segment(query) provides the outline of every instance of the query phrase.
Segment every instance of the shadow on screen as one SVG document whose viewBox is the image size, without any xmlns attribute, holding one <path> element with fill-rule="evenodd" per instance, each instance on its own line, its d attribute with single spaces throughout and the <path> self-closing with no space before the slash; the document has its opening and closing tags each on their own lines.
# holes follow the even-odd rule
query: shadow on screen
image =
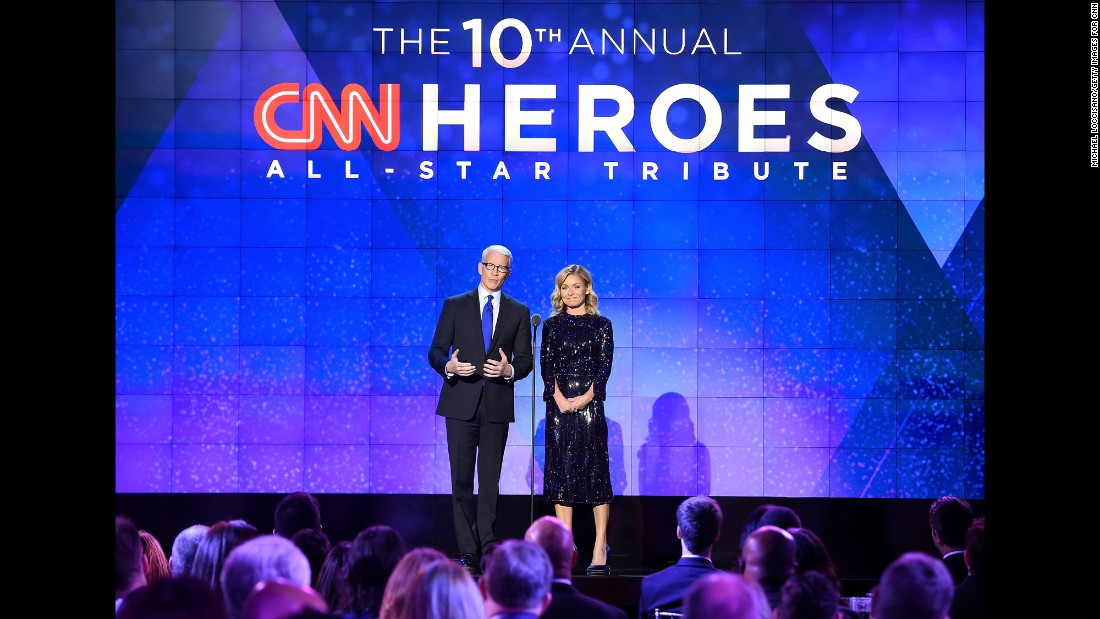
<svg viewBox="0 0 1100 619">
<path fill-rule="evenodd" d="M 644 496 L 673 495 L 689 496 L 710 494 L 711 478 L 709 449 L 697 440 L 688 402 L 680 393 L 668 392 L 658 397 L 654 403 L 648 425 L 648 434 L 645 441 L 638 449 L 638 474 L 639 494 Z"/>
</svg>

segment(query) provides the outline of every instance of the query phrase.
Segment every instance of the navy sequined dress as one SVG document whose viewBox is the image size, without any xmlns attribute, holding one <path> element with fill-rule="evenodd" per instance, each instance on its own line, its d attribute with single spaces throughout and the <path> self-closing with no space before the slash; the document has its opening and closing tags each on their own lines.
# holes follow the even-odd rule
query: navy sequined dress
<svg viewBox="0 0 1100 619">
<path fill-rule="evenodd" d="M 544 488 L 544 500 L 558 504 L 583 504 L 598 505 L 610 502 L 613 496 L 608 453 L 608 427 L 604 412 L 604 402 L 613 359 L 613 334 L 611 320 L 601 315 L 573 315 L 563 312 L 552 316 L 544 322 L 544 339 L 540 354 L 541 373 L 544 383 L 544 400 L 546 404 Z M 553 397 L 555 380 L 566 398 L 582 395 L 594 383 L 594 398 L 585 408 L 575 413 L 561 413 Z"/>
</svg>

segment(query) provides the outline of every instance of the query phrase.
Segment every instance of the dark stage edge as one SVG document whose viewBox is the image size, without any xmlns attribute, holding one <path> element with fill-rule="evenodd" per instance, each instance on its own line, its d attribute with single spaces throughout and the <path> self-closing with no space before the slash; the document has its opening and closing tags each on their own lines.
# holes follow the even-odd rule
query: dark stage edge
<svg viewBox="0 0 1100 619">
<path fill-rule="evenodd" d="M 860 499 L 761 497 L 715 497 L 724 512 L 724 524 L 712 558 L 721 570 L 735 566 L 741 526 L 748 514 L 761 503 L 788 505 L 800 515 L 803 525 L 823 538 L 838 567 L 844 596 L 866 595 L 888 563 L 907 550 L 937 554 L 929 532 L 928 508 L 933 499 Z M 590 508 L 577 507 L 574 512 L 574 531 L 580 557 L 573 576 L 579 589 L 635 614 L 641 577 L 674 564 L 681 554 L 676 534 L 675 511 L 684 496 L 639 497 L 626 496 L 613 499 L 609 528 L 611 575 L 587 576 L 585 570 L 591 559 L 594 530 Z M 457 559 L 450 495 L 315 494 L 321 506 L 323 529 L 332 542 L 354 539 L 358 532 L 377 523 L 391 526 L 403 536 L 408 548 L 431 546 Z M 242 518 L 264 533 L 272 531 L 274 506 L 285 494 L 148 494 L 126 493 L 115 495 L 116 513 L 130 516 L 138 527 L 154 534 L 168 552 L 176 533 L 193 524 Z M 553 513 L 553 505 L 527 495 L 501 495 L 498 512 L 498 539 L 521 538 L 534 518 Z M 970 500 L 978 515 L 984 515 L 984 500 Z"/>
</svg>

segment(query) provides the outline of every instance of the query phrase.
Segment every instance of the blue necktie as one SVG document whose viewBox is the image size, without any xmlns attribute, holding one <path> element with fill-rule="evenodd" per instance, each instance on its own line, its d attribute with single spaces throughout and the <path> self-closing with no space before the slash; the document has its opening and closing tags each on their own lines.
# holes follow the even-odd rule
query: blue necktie
<svg viewBox="0 0 1100 619">
<path fill-rule="evenodd" d="M 493 296 L 489 295 L 485 304 L 483 313 L 482 322 L 483 334 L 485 349 L 488 353 L 492 337 L 493 327 L 493 308 L 492 304 Z"/>
</svg>

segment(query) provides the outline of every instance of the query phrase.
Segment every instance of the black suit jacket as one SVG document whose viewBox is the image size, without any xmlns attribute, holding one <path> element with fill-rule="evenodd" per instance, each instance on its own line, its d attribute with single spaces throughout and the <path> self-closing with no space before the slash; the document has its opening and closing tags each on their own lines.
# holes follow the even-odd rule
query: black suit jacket
<svg viewBox="0 0 1100 619">
<path fill-rule="evenodd" d="M 655 609 L 667 610 L 682 612 L 681 607 L 684 594 L 695 580 L 712 572 L 719 571 L 710 560 L 700 557 L 681 557 L 677 563 L 660 571 L 646 576 L 642 578 L 639 605 L 639 618 L 643 619 Z"/>
<path fill-rule="evenodd" d="M 963 551 L 947 556 L 943 559 L 951 574 L 955 585 L 959 585 L 968 575 L 968 568 L 966 564 Z"/>
<path fill-rule="evenodd" d="M 970 575 L 955 587 L 949 614 L 951 619 L 986 619 L 986 601 L 985 578 Z"/>
<path fill-rule="evenodd" d="M 499 422 L 514 422 L 514 383 L 529 375 L 533 369 L 532 334 L 529 307 L 501 291 L 497 318 L 489 353 L 499 359 L 499 349 L 503 349 L 514 373 L 510 380 L 499 378 L 485 380 L 480 373 L 468 377 L 452 376 L 447 379 L 445 367 L 454 349 L 459 349 L 459 360 L 469 362 L 480 368 L 488 360 L 483 340 L 478 292 L 476 288 L 471 291 L 449 297 L 444 300 L 428 355 L 430 366 L 444 378 L 435 412 L 441 416 L 462 420 L 470 420 L 475 416 L 479 400 L 489 420 Z"/>
<path fill-rule="evenodd" d="M 548 608 L 539 619 L 627 619 L 627 612 L 622 609 L 581 593 L 574 585 L 554 581 L 551 586 L 552 599 Z"/>
</svg>

